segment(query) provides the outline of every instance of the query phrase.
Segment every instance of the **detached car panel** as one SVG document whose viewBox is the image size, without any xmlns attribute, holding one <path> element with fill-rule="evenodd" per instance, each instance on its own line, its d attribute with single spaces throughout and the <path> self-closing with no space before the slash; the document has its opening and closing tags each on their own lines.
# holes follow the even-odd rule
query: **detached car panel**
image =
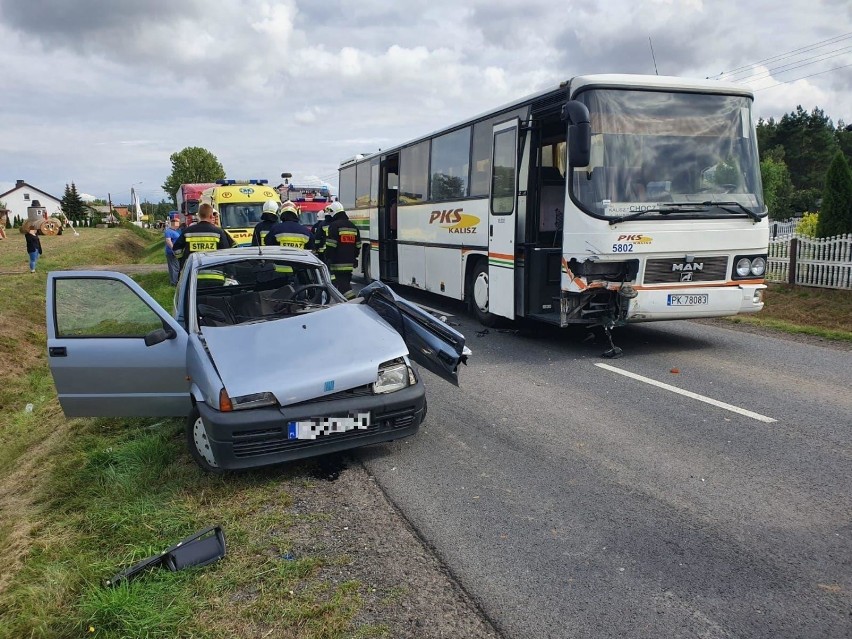
<svg viewBox="0 0 852 639">
<path fill-rule="evenodd" d="M 415 433 L 425 415 L 425 390 L 408 357 L 457 385 L 458 366 L 469 354 L 461 334 L 403 299 L 379 282 L 364 288 L 362 297 L 348 303 L 333 287 L 326 267 L 309 252 L 275 247 L 234 249 L 190 256 L 176 290 L 174 317 L 161 308 L 141 287 L 124 274 L 109 272 L 53 272 L 48 276 L 47 313 L 49 362 L 62 406 L 67 416 L 187 416 L 187 440 L 194 459 L 209 471 L 265 465 L 394 439 Z"/>
</svg>

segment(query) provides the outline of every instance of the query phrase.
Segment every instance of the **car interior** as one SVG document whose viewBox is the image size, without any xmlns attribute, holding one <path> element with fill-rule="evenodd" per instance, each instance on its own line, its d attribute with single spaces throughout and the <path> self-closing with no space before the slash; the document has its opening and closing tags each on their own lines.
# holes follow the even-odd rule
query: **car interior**
<svg viewBox="0 0 852 639">
<path fill-rule="evenodd" d="M 227 326 L 257 321 L 264 321 L 308 313 L 339 303 L 338 297 L 332 294 L 327 283 L 323 280 L 320 267 L 296 262 L 264 259 L 256 259 L 217 265 L 213 268 L 199 270 L 196 277 L 196 309 L 199 326 Z"/>
</svg>

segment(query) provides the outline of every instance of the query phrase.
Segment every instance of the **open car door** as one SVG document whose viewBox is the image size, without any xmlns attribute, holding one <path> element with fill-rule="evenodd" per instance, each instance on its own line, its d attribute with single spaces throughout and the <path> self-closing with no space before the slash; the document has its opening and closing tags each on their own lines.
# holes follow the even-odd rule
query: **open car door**
<svg viewBox="0 0 852 639">
<path fill-rule="evenodd" d="M 388 287 L 378 280 L 359 290 L 359 295 L 369 307 L 373 309 L 401 335 L 409 350 L 409 356 L 413 361 L 453 384 L 458 386 L 458 367 L 460 363 L 465 363 L 471 352 L 465 345 L 465 339 L 463 335 L 410 302 L 398 296 Z"/>
<path fill-rule="evenodd" d="M 185 330 L 136 283 L 123 273 L 97 271 L 66 271 L 48 273 L 46 307 L 47 315 L 48 360 L 63 411 L 68 416 L 184 416 L 190 414 L 191 404 L 186 368 L 188 336 Z"/>
</svg>

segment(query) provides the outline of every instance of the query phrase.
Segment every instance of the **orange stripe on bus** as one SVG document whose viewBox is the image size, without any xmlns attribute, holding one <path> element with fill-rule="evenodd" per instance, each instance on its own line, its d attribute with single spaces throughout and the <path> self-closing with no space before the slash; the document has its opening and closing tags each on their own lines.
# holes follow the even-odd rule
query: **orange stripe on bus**
<svg viewBox="0 0 852 639">
<path fill-rule="evenodd" d="M 511 254 L 504 254 L 488 252 L 488 256 L 500 259 L 514 260 L 515 256 Z"/>
<path fill-rule="evenodd" d="M 753 280 L 743 280 L 721 283 L 661 283 L 658 285 L 636 285 L 632 288 L 639 290 L 661 290 L 669 288 L 701 288 L 725 286 L 727 287 L 743 285 L 744 284 L 749 285 L 764 284 L 766 280 L 760 279 Z"/>
</svg>

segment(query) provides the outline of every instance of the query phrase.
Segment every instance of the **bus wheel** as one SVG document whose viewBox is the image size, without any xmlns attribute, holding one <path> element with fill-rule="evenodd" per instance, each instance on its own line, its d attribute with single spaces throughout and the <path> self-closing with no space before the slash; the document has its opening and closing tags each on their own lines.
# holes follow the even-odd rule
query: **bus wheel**
<svg viewBox="0 0 852 639">
<path fill-rule="evenodd" d="M 489 282 L 488 267 L 487 263 L 483 260 L 476 263 L 472 273 L 469 299 L 471 309 L 474 314 L 480 323 L 486 326 L 491 327 L 495 326 L 499 320 L 498 316 L 494 315 L 489 312 Z"/>
<path fill-rule="evenodd" d="M 371 274 L 371 269 L 370 258 L 371 254 L 369 248 L 365 248 L 362 252 L 361 265 L 363 277 L 364 277 L 367 283 L 369 283 L 372 281 Z"/>
</svg>

